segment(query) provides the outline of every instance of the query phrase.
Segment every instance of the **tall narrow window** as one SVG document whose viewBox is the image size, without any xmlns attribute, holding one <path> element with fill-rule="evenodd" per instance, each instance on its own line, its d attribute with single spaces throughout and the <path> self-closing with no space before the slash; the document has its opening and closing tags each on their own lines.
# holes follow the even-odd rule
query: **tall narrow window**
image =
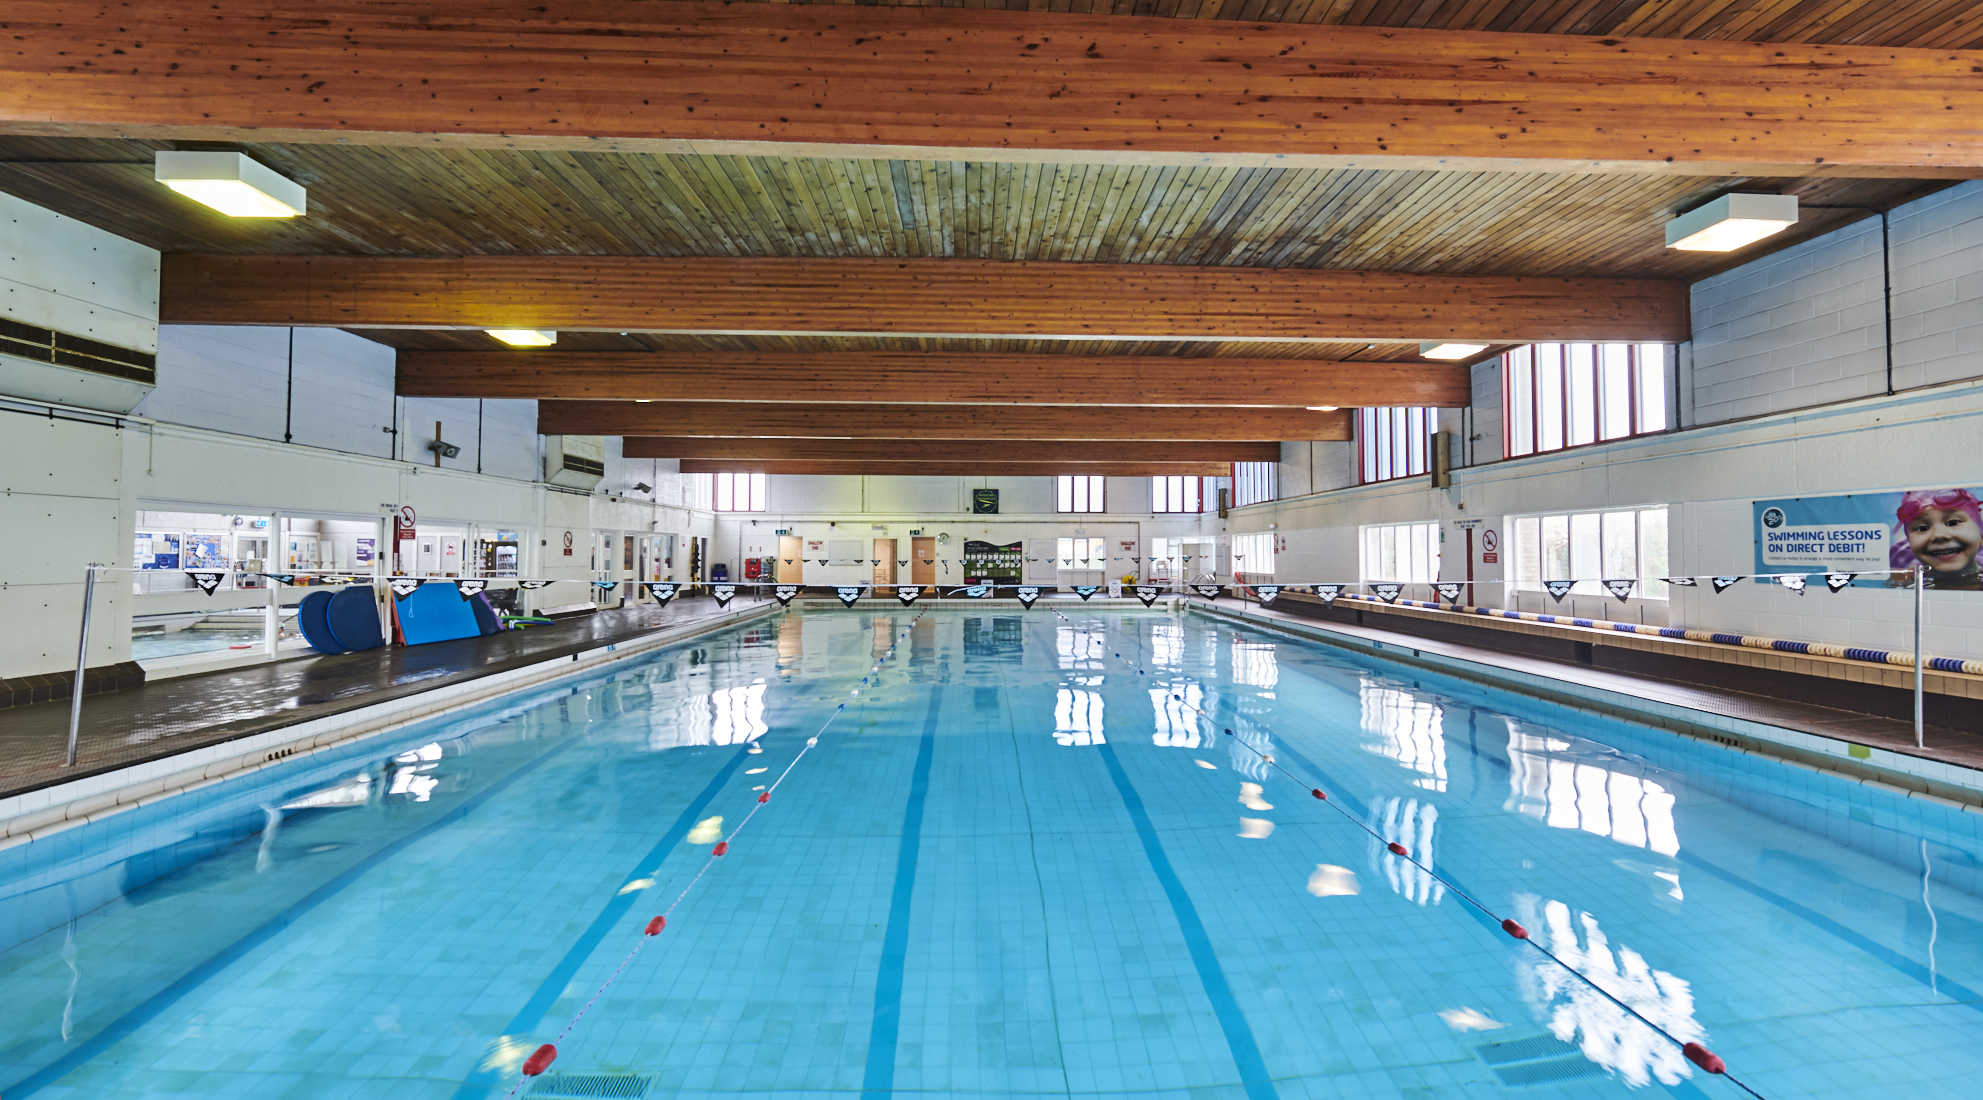
<svg viewBox="0 0 1983 1100">
<path fill-rule="evenodd" d="M 1503 356 L 1506 438 L 1505 457 L 1515 457 L 1664 431 L 1667 427 L 1667 383 L 1670 347 L 1659 344 L 1574 344 L 1536 344 L 1511 350 Z"/>
<path fill-rule="evenodd" d="M 1233 463 L 1234 506 L 1242 506 L 1277 499 L 1276 463 Z"/>
<path fill-rule="evenodd" d="M 1152 476 L 1152 513 L 1198 513 L 1203 511 L 1202 477 L 1194 476 Z"/>
<path fill-rule="evenodd" d="M 1436 426 L 1436 410 L 1420 407 L 1378 407 L 1357 409 L 1356 432 L 1358 447 L 1359 482 L 1366 484 L 1425 474 L 1431 470 L 1431 436 Z"/>
<path fill-rule="evenodd" d="M 762 473 L 733 473 L 723 472 L 714 474 L 713 499 L 713 510 L 718 511 L 767 511 L 767 475 Z"/>
<path fill-rule="evenodd" d="M 1097 513 L 1105 511 L 1104 502 L 1104 477 L 1097 475 L 1060 475 L 1057 479 L 1057 511 L 1064 513 Z"/>
</svg>

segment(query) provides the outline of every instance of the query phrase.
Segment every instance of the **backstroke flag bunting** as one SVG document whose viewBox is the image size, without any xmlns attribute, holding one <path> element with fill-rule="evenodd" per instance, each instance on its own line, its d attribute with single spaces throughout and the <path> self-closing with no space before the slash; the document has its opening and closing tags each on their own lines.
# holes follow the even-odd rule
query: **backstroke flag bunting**
<svg viewBox="0 0 1983 1100">
<path fill-rule="evenodd" d="M 905 606 L 912 605 L 920 596 L 922 590 L 920 586 L 898 586 L 896 592 L 899 601 Z"/>
<path fill-rule="evenodd" d="M 1543 582 L 1544 587 L 1554 602 L 1560 603 L 1564 596 L 1568 594 L 1577 582 L 1570 580 L 1549 580 Z"/>
<path fill-rule="evenodd" d="M 1024 607 L 1029 609 L 1040 596 L 1040 589 L 1036 586 L 1020 586 L 1015 591 L 1015 596 Z"/>
<path fill-rule="evenodd" d="M 206 571 L 188 571 L 188 574 L 199 589 L 209 597 L 216 591 L 226 574 L 222 572 Z"/>
<path fill-rule="evenodd" d="M 1697 580 L 1693 577 L 1669 577 L 1665 579 L 1668 584 L 1683 586 L 1692 587 L 1697 586 Z"/>
<path fill-rule="evenodd" d="M 459 594 L 465 600 L 470 599 L 486 589 L 486 580 L 476 579 L 457 579 L 454 584 Z"/>
<path fill-rule="evenodd" d="M 409 577 L 395 577 L 388 582 L 388 586 L 398 599 L 404 599 L 409 596 L 424 583 L 422 579 Z"/>
<path fill-rule="evenodd" d="M 259 573 L 258 575 L 269 579 L 279 584 L 286 586 L 295 584 L 295 574 L 283 573 Z"/>
<path fill-rule="evenodd" d="M 1631 579 L 1607 579 L 1602 582 L 1604 588 L 1615 598 L 1621 602 L 1628 602 L 1635 581 Z"/>
<path fill-rule="evenodd" d="M 548 580 L 521 580 L 517 582 L 519 589 L 530 590 L 534 590 L 544 588 L 555 582 Z"/>
<path fill-rule="evenodd" d="M 613 593 L 617 588 L 620 582 L 616 581 L 595 580 L 590 583 L 600 590 L 600 596 L 603 598 Z"/>
<path fill-rule="evenodd" d="M 1159 586 L 1138 585 L 1134 590 L 1136 596 L 1146 608 L 1151 607 L 1162 594 L 1162 590 Z"/>
<path fill-rule="evenodd" d="M 645 582 L 644 586 L 657 603 L 664 606 L 677 595 L 679 585 L 675 582 Z"/>
<path fill-rule="evenodd" d="M 1339 596 L 1344 586 L 1340 584 L 1321 584 L 1313 586 L 1314 593 L 1324 602 L 1325 606 L 1331 606 Z"/>
<path fill-rule="evenodd" d="M 995 586 L 989 585 L 974 585 L 959 589 L 968 598 L 991 598 L 995 593 Z"/>
<path fill-rule="evenodd" d="M 781 606 L 788 606 L 793 598 L 802 590 L 802 586 L 791 584 L 781 584 L 774 587 L 773 594 Z"/>
<path fill-rule="evenodd" d="M 1074 586 L 1073 590 L 1084 602 L 1088 600 L 1100 590 L 1098 586 L 1087 586 Z"/>
<path fill-rule="evenodd" d="M 1739 576 L 1717 576 L 1710 579 L 1712 586 L 1716 594 L 1720 594 L 1743 579 Z"/>
<path fill-rule="evenodd" d="M 1804 593 L 1806 586 L 1806 576 L 1799 574 L 1785 574 L 1776 576 L 1777 582 L 1784 587 L 1800 595 Z"/>
<path fill-rule="evenodd" d="M 718 604 L 719 608 L 725 608 L 730 601 L 736 596 L 737 586 L 733 584 L 723 584 L 711 586 L 711 594 Z"/>
<path fill-rule="evenodd" d="M 1381 583 L 1372 585 L 1374 593 L 1387 603 L 1394 603 L 1399 597 L 1402 591 L 1402 585 L 1394 583 Z"/>
<path fill-rule="evenodd" d="M 1225 586 L 1217 584 L 1198 584 L 1190 587 L 1199 595 L 1210 600 L 1215 600 L 1225 594 Z"/>
<path fill-rule="evenodd" d="M 1828 588 L 1835 593 L 1852 584 L 1857 575 L 1856 573 L 1835 573 L 1826 573 L 1826 583 Z"/>
<path fill-rule="evenodd" d="M 837 586 L 835 592 L 838 599 L 847 607 L 851 607 L 861 598 L 863 590 L 860 586 Z"/>
<path fill-rule="evenodd" d="M 1278 585 L 1267 585 L 1265 586 L 1255 586 L 1254 590 L 1259 601 L 1263 606 L 1272 604 L 1277 598 L 1283 587 Z"/>
<path fill-rule="evenodd" d="M 1464 589 L 1462 584 L 1455 582 L 1442 582 L 1434 585 L 1435 589 L 1446 602 L 1458 604 Z"/>
</svg>

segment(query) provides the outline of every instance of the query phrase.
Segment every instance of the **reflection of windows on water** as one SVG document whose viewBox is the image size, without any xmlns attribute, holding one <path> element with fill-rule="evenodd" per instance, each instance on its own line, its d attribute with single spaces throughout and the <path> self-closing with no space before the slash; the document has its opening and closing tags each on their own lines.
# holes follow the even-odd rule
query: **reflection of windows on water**
<svg viewBox="0 0 1983 1100">
<path fill-rule="evenodd" d="M 1086 746 L 1104 743 L 1104 700 L 1099 692 L 1083 688 L 1100 686 L 1102 678 L 1098 676 L 1074 680 L 1083 687 L 1060 686 L 1056 694 L 1054 739 L 1062 746 Z"/>
<path fill-rule="evenodd" d="M 1446 791 L 1448 779 L 1441 707 L 1408 690 L 1385 686 L 1380 681 L 1367 677 L 1361 681 L 1362 729 L 1378 738 L 1377 742 L 1365 744 L 1365 748 L 1391 758 L 1423 775 L 1414 785 L 1433 791 Z"/>
<path fill-rule="evenodd" d="M 1576 829 L 1672 857 L 1680 850 L 1672 811 L 1676 798 L 1653 780 L 1559 757 L 1573 749 L 1572 742 L 1515 719 L 1509 719 L 1510 796 L 1505 808 L 1539 819 L 1552 828 Z"/>
<path fill-rule="evenodd" d="M 680 747 L 739 744 L 756 739 L 769 731 L 763 717 L 765 684 L 761 683 L 716 690 L 705 695 L 687 698 L 656 711 L 649 733 L 649 750 L 660 751 Z"/>
<path fill-rule="evenodd" d="M 1679 1049 L 1555 963 L 1532 952 L 1518 953 L 1523 993 L 1559 1040 L 1571 1043 L 1580 1032 L 1582 1053 L 1593 1063 L 1613 1071 L 1631 1087 L 1644 1087 L 1655 1077 L 1663 1084 L 1674 1085 L 1693 1074 Z M 1652 967 L 1636 951 L 1620 946 L 1614 951 L 1594 915 L 1573 911 L 1563 903 L 1523 894 L 1517 898 L 1518 918 L 1530 931 L 1533 940 L 1683 1043 L 1706 1040 L 1707 1032 L 1696 1019 L 1689 981 Z"/>
<path fill-rule="evenodd" d="M 1369 826 L 1383 838 L 1381 842 L 1374 838 L 1369 842 L 1369 858 L 1373 869 L 1382 873 L 1394 892 L 1422 906 L 1439 904 L 1443 899 L 1446 887 L 1422 868 L 1405 859 L 1392 855 L 1383 845 L 1389 842 L 1401 843 L 1422 865 L 1431 866 L 1435 861 L 1435 830 L 1438 816 L 1436 806 L 1407 798 L 1379 798 L 1371 804 Z"/>
<path fill-rule="evenodd" d="M 1059 669 L 1101 670 L 1105 667 L 1103 663 L 1109 656 L 1105 637 L 1100 632 L 1078 629 L 1070 625 L 1063 624 L 1056 627 L 1056 649 Z"/>
<path fill-rule="evenodd" d="M 1205 709 L 1201 685 L 1193 683 L 1163 684 L 1159 686 L 1151 688 L 1149 693 L 1153 705 L 1155 728 L 1153 743 L 1160 747 L 1197 748 L 1203 742 L 1197 711 Z"/>
<path fill-rule="evenodd" d="M 1229 763 L 1233 770 L 1246 777 L 1264 782 L 1271 770 L 1264 757 L 1273 754 L 1273 742 L 1267 733 L 1244 720 L 1234 719 L 1235 730 L 1229 748 Z M 1216 706 L 1207 708 L 1209 712 L 1216 710 Z"/>
<path fill-rule="evenodd" d="M 966 656 L 994 656 L 1004 653 L 1020 652 L 1022 641 L 1022 621 L 1015 617 L 999 617 L 991 619 L 988 629 L 984 619 L 969 616 L 963 622 L 963 646 Z"/>
<path fill-rule="evenodd" d="M 1185 633 L 1182 622 L 1160 622 L 1152 623 L 1151 646 L 1149 659 L 1150 667 L 1170 671 L 1180 671 L 1184 662 Z"/>
<path fill-rule="evenodd" d="M 1234 639 L 1231 649 L 1232 679 L 1235 683 L 1269 689 L 1277 685 L 1278 678 L 1275 646 L 1271 643 L 1248 642 Z"/>
</svg>

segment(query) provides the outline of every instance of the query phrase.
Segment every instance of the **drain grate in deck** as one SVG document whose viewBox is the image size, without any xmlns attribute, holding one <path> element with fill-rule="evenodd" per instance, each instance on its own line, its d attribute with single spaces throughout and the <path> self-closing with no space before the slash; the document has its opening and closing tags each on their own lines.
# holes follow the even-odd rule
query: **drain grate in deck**
<svg viewBox="0 0 1983 1100">
<path fill-rule="evenodd" d="M 530 1091 L 530 1096 L 550 1098 L 637 1098 L 646 1096 L 652 1079 L 646 1076 L 623 1074 L 554 1074 L 537 1079 Z"/>
<path fill-rule="evenodd" d="M 1606 1076 L 1604 1070 L 1584 1057 L 1576 1047 L 1547 1035 L 1543 1035 L 1485 1044 L 1475 1048 L 1476 1055 L 1490 1067 L 1503 1085 L 1517 1087 L 1544 1085 Z"/>
</svg>

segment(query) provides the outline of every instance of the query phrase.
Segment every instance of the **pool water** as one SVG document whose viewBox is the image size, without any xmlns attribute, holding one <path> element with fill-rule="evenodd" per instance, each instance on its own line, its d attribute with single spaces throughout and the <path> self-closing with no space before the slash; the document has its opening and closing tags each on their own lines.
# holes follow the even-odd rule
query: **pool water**
<svg viewBox="0 0 1983 1100">
<path fill-rule="evenodd" d="M 0 1097 L 66 1097 L 937 1096 L 1241 1098 L 1746 1096 L 1372 838 L 1392 839 L 1671 1035 L 1710 1047 L 1761 1096 L 1968 1098 L 1983 1067 L 1983 906 L 1978 900 L 1979 817 L 1694 741 L 1196 616 L 1038 607 L 1028 611 L 792 612 L 389 737 L 311 756 L 0 854 Z M 826 730 L 720 860 L 709 854 L 824 724 Z M 523 1084 L 520 1065 L 584 1008 L 549 1074 Z M 695 887 L 597 1002 L 584 1006 L 692 879 Z"/>
<path fill-rule="evenodd" d="M 248 627 L 190 628 L 174 632 L 152 632 L 134 633 L 131 642 L 133 659 L 141 661 L 213 651 L 222 651 L 238 648 L 255 648 L 264 641 L 264 629 L 260 625 Z"/>
</svg>

